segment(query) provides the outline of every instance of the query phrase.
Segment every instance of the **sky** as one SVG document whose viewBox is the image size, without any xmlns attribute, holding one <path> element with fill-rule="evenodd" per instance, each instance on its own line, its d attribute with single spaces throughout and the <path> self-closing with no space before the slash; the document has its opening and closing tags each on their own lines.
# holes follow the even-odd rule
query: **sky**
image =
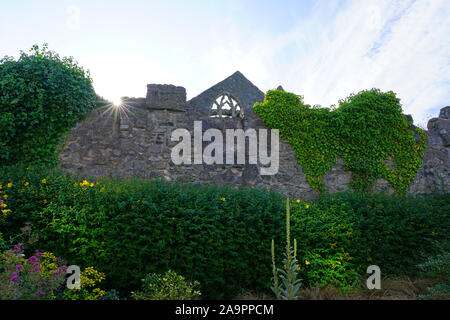
<svg viewBox="0 0 450 320">
<path fill-rule="evenodd" d="M 0 0 L 0 57 L 7 55 L 17 58 L 21 50 L 26 52 L 34 44 L 48 43 L 50 49 L 64 56 L 73 56 L 82 67 L 89 69 L 97 94 L 115 102 L 122 96 L 141 97 L 146 96 L 146 84 L 153 83 L 181 85 L 186 88 L 188 100 L 239 70 L 263 92 L 281 85 L 288 91 L 303 95 L 306 103 L 326 107 L 337 105 L 339 100 L 365 89 L 379 88 L 383 91 L 394 91 L 401 100 L 404 112 L 413 116 L 415 123 L 423 127 L 429 118 L 437 116 L 440 108 L 450 104 L 450 0 L 405 0 L 399 1 L 375 0 L 260 1 L 232 0 L 148 1 L 58 0 Z"/>
</svg>

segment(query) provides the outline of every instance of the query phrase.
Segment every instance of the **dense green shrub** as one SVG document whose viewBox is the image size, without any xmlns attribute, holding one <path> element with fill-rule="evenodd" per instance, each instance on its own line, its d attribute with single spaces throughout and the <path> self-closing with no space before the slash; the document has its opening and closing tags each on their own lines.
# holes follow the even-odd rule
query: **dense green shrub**
<svg viewBox="0 0 450 320">
<path fill-rule="evenodd" d="M 53 252 L 73 265 L 92 266 L 106 274 L 105 289 L 118 289 L 124 296 L 139 288 L 142 278 L 149 273 L 163 273 L 170 269 L 192 281 L 196 280 L 201 283 L 202 297 L 231 297 L 243 288 L 270 291 L 271 268 L 270 239 L 275 238 L 275 252 L 282 252 L 285 238 L 285 199 L 277 194 L 254 189 L 191 185 L 141 180 L 116 180 L 86 181 L 65 176 L 55 169 L 13 167 L 0 169 L 0 181 L 7 206 L 11 211 L 0 225 L 0 229 L 6 242 L 10 243 L 26 221 L 40 234 L 39 248 Z M 383 275 L 415 274 L 417 264 L 440 252 L 440 244 L 448 243 L 449 233 L 450 194 L 432 195 L 422 197 L 376 196 L 353 193 L 344 193 L 327 196 L 308 202 L 292 200 L 291 209 L 291 234 L 297 241 L 297 255 L 300 266 L 299 274 L 305 286 L 325 285 L 350 286 L 357 283 L 371 264 L 379 265 Z M 277 266 L 282 259 L 277 255 Z"/>
<path fill-rule="evenodd" d="M 31 222 L 35 225 L 39 216 L 39 212 L 59 194 L 63 193 L 68 186 L 69 180 L 57 171 L 49 170 L 48 167 L 42 165 L 27 167 L 21 164 L 20 166 L 4 167 L 0 167 L 0 196 L 6 206 L 4 210 L 11 210 L 7 214 L 5 220 L 0 225 L 3 235 L 4 241 L 6 241 L 9 247 L 16 243 L 17 237 L 21 232 L 20 230 L 26 222 Z M 46 183 L 47 178 L 51 180 L 51 183 Z M 37 247 L 30 249 L 38 249 Z"/>
<path fill-rule="evenodd" d="M 122 292 L 128 292 L 139 287 L 141 279 L 148 273 L 161 273 L 171 269 L 189 279 L 200 281 L 203 295 L 211 297 L 230 296 L 244 287 L 259 289 L 269 288 L 271 270 L 266 268 L 270 261 L 270 239 L 274 238 L 278 242 L 282 238 L 283 212 L 282 196 L 258 190 L 224 188 L 209 186 L 169 184 L 159 181 L 127 180 L 122 182 L 105 180 L 98 184 L 65 177 L 57 172 L 44 174 L 32 169 L 4 170 L 2 184 L 12 182 L 12 187 L 8 189 L 8 204 L 12 211 L 0 230 L 5 232 L 5 236 L 12 236 L 24 222 L 31 222 L 40 235 L 39 245 L 43 248 L 50 248 L 72 264 L 95 266 L 107 275 L 105 282 L 112 288 L 118 289 Z M 30 183 L 23 189 L 24 181 Z M 17 175 L 21 171 L 25 176 Z"/>
<path fill-rule="evenodd" d="M 194 281 L 193 283 L 186 281 L 184 277 L 169 269 L 165 274 L 147 274 L 143 280 L 142 278 L 142 287 L 141 291 L 133 292 L 132 297 L 137 300 L 191 300 L 199 298 L 201 294 L 199 290 L 197 290 L 200 285 L 198 281 Z"/>
<path fill-rule="evenodd" d="M 378 88 L 359 92 L 339 102 L 339 107 L 335 110 L 313 107 L 303 103 L 302 96 L 278 90 L 270 90 L 266 93 L 264 102 L 254 104 L 254 110 L 268 126 L 280 130 L 280 137 L 287 140 L 296 152 L 296 157 L 303 169 L 312 188 L 322 192 L 326 190 L 323 177 L 336 163 L 339 155 L 344 161 L 344 168 L 352 172 L 353 180 L 350 185 L 357 191 L 370 192 L 376 179 L 382 178 L 388 181 L 397 192 L 402 193 L 406 191 L 415 174 L 420 168 L 427 139 L 424 132 L 419 128 L 414 129 L 420 137 L 417 143 L 414 137 L 414 131 L 410 129 L 413 121 L 407 121 L 403 115 L 399 100 L 393 92 L 381 92 Z M 390 158 L 394 161 L 394 168 L 389 168 L 385 161 Z"/>
<path fill-rule="evenodd" d="M 319 199 L 319 203 L 294 202 L 291 209 L 292 213 L 291 219 L 293 236 L 297 239 L 297 254 L 301 268 L 300 272 L 304 286 L 325 286 L 330 285 L 342 287 L 355 285 L 359 280 L 359 275 L 356 269 L 358 265 L 353 262 L 354 257 L 349 254 L 348 250 L 357 246 L 356 239 L 357 229 L 353 227 L 351 213 L 345 205 L 334 204 L 326 208 L 321 207 Z M 362 265 L 367 266 L 366 262 Z"/>
<path fill-rule="evenodd" d="M 418 265 L 420 272 L 425 276 L 436 278 L 439 278 L 444 281 L 450 284 L 450 252 L 444 251 L 443 253 L 432 257 L 428 258 L 425 262 Z"/>
<path fill-rule="evenodd" d="M 103 273 L 96 270 L 92 267 L 87 267 L 81 272 L 80 277 L 80 287 L 70 289 L 66 288 L 63 293 L 62 298 L 65 300 L 98 300 L 106 295 L 105 291 L 98 287 L 105 278 L 107 276 Z"/>
<path fill-rule="evenodd" d="M 41 49 L 37 46 L 33 46 L 29 54 L 22 52 L 17 61 L 10 57 L 4 57 L 0 62 L 0 165 L 22 162 L 31 162 L 42 161 L 50 163 L 55 161 L 57 144 L 62 135 L 95 106 L 96 97 L 89 74 L 85 71 L 71 58 L 61 58 L 45 46 Z"/>
<path fill-rule="evenodd" d="M 323 197 L 309 204 L 301 202 L 292 207 L 292 233 L 298 240 L 298 255 L 310 264 L 304 264 L 304 278 L 309 285 L 317 284 L 321 285 L 330 284 L 341 285 L 356 284 L 369 265 L 374 264 L 380 267 L 384 275 L 393 275 L 416 274 L 418 270 L 415 266 L 427 257 L 441 252 L 441 244 L 448 243 L 450 220 L 450 195 L 429 195 L 425 197 L 405 197 L 382 195 L 371 196 L 355 193 L 342 193 Z"/>
</svg>

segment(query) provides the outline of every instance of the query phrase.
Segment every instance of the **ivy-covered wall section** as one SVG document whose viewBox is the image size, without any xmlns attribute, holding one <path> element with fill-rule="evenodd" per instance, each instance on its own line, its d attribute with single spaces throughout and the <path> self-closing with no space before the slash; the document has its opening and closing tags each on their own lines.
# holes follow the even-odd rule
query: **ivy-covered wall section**
<svg viewBox="0 0 450 320">
<path fill-rule="evenodd" d="M 288 141 L 295 151 L 297 159 L 307 177 L 307 181 L 316 191 L 325 192 L 326 188 L 323 180 L 325 175 L 337 162 L 340 156 L 344 161 L 344 168 L 352 172 L 353 181 L 350 186 L 355 190 L 369 192 L 377 179 L 385 179 L 399 193 L 404 193 L 408 188 L 416 173 L 420 169 L 427 142 L 426 133 L 419 128 L 413 126 L 412 121 L 403 115 L 399 100 L 393 92 L 382 92 L 376 88 L 353 94 L 339 102 L 339 106 L 334 110 L 307 105 L 303 101 L 303 97 L 280 90 L 271 90 L 266 93 L 264 102 L 254 104 L 254 110 L 269 127 L 279 129 L 280 137 Z M 388 160 L 393 161 L 393 166 L 388 166 Z"/>
</svg>

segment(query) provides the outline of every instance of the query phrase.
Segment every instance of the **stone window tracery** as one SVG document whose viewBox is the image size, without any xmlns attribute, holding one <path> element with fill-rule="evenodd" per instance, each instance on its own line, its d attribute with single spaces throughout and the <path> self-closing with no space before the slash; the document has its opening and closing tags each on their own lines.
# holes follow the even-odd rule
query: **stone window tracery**
<svg viewBox="0 0 450 320">
<path fill-rule="evenodd" d="M 243 118 L 243 112 L 242 108 L 240 104 L 231 94 L 227 93 L 223 93 L 215 99 L 211 106 L 209 116 L 215 118 L 233 118 L 238 117 Z"/>
</svg>

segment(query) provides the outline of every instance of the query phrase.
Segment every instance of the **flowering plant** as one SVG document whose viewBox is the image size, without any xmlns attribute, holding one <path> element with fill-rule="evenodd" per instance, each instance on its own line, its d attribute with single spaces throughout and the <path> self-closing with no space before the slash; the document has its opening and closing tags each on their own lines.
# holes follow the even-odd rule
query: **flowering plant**
<svg viewBox="0 0 450 320">
<path fill-rule="evenodd" d="M 297 299 L 296 294 L 301 286 L 301 280 L 297 278 L 298 272 L 301 268 L 297 259 L 297 242 L 294 238 L 294 246 L 292 249 L 290 242 L 290 212 L 289 197 L 286 201 L 286 250 L 283 261 L 284 269 L 276 268 L 275 257 L 275 246 L 274 241 L 272 238 L 271 246 L 273 281 L 272 291 L 274 292 L 277 300 L 283 299 L 284 300 L 293 300 Z M 309 264 L 309 260 L 304 263 Z M 279 277 L 281 281 L 280 284 Z"/>
<path fill-rule="evenodd" d="M 56 291 L 61 288 L 65 280 L 66 270 L 66 266 L 60 258 L 55 257 L 52 253 L 36 251 L 34 255 L 26 259 L 23 253 L 23 243 L 18 243 L 11 249 L 4 251 L 0 257 L 0 299 L 13 300 L 45 300 L 56 299 Z"/>
</svg>

